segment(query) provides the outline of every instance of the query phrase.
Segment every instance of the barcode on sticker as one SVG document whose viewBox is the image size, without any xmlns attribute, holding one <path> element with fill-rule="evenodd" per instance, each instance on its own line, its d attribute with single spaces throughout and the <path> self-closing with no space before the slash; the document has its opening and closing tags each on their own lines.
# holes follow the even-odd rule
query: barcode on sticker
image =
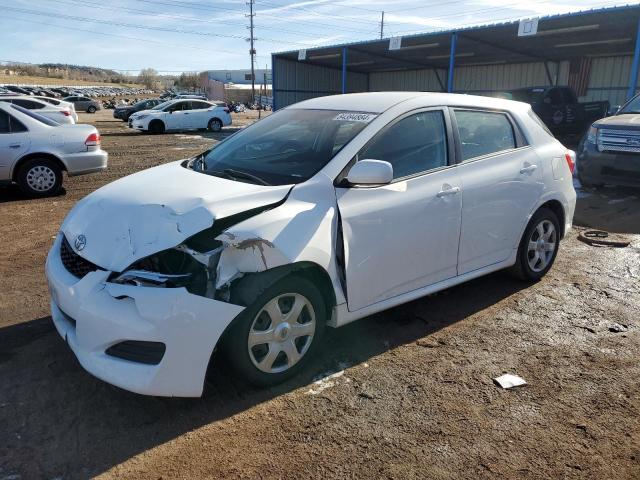
<svg viewBox="0 0 640 480">
<path fill-rule="evenodd" d="M 377 115 L 365 113 L 342 113 L 337 115 L 334 119 L 336 121 L 347 121 L 368 123 L 374 119 Z"/>
</svg>

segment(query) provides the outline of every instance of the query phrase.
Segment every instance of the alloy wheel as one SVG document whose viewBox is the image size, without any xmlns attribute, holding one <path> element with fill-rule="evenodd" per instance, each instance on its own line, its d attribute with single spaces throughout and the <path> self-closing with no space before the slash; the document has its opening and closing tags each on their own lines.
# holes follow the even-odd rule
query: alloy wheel
<svg viewBox="0 0 640 480">
<path fill-rule="evenodd" d="M 548 220 L 542 220 L 532 232 L 528 242 L 527 253 L 527 258 L 529 266 L 533 272 L 541 272 L 547 267 L 553 258 L 557 243 L 557 234 L 556 229 L 552 222 Z"/>
</svg>

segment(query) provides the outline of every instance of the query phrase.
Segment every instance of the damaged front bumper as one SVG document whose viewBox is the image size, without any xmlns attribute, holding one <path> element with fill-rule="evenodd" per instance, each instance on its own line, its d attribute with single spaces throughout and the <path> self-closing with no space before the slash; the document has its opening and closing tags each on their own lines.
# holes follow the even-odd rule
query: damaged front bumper
<svg viewBox="0 0 640 480">
<path fill-rule="evenodd" d="M 162 288 L 116 284 L 107 281 L 111 271 L 96 270 L 79 279 L 66 270 L 60 258 L 62 235 L 58 235 L 47 259 L 46 270 L 51 296 L 52 317 L 57 330 L 70 347 L 83 367 L 90 373 L 107 382 L 130 391 L 147 395 L 197 397 L 202 394 L 205 376 L 211 354 L 223 332 L 244 307 L 191 294 L 184 288 Z M 146 364 L 117 357 L 107 353 L 108 349 L 123 342 L 152 342 L 165 345 L 164 354 L 157 364 Z"/>
</svg>

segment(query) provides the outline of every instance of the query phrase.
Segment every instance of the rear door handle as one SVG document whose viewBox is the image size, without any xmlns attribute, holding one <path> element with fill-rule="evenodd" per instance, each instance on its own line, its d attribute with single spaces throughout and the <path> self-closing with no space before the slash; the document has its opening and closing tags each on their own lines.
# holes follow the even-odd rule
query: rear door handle
<svg viewBox="0 0 640 480">
<path fill-rule="evenodd" d="M 437 193 L 436 197 L 442 197 L 450 195 L 454 195 L 460 192 L 460 187 L 452 187 L 446 188 L 445 184 L 444 186 L 443 184 L 443 189 Z"/>
<path fill-rule="evenodd" d="M 9 148 L 16 149 L 21 147 L 21 144 L 12 144 L 8 146 L 11 147 Z"/>
<path fill-rule="evenodd" d="M 537 169 L 537 165 L 531 165 L 524 167 L 521 170 L 520 168 L 520 173 L 523 174 L 530 173 L 536 170 Z"/>
</svg>

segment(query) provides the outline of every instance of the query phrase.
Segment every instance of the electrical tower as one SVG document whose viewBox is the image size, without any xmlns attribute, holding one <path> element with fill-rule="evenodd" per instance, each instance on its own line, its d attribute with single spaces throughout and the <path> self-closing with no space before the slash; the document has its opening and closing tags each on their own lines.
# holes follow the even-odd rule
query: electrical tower
<svg viewBox="0 0 640 480">
<path fill-rule="evenodd" d="M 252 86 L 251 101 L 253 105 L 255 102 L 255 61 L 256 51 L 254 45 L 255 40 L 254 35 L 254 16 L 253 7 L 256 0 L 249 0 L 247 4 L 250 9 L 250 13 L 248 16 L 250 20 L 250 24 L 249 28 L 250 32 L 250 37 L 251 38 L 247 39 L 250 43 L 251 73 L 251 84 Z"/>
</svg>

